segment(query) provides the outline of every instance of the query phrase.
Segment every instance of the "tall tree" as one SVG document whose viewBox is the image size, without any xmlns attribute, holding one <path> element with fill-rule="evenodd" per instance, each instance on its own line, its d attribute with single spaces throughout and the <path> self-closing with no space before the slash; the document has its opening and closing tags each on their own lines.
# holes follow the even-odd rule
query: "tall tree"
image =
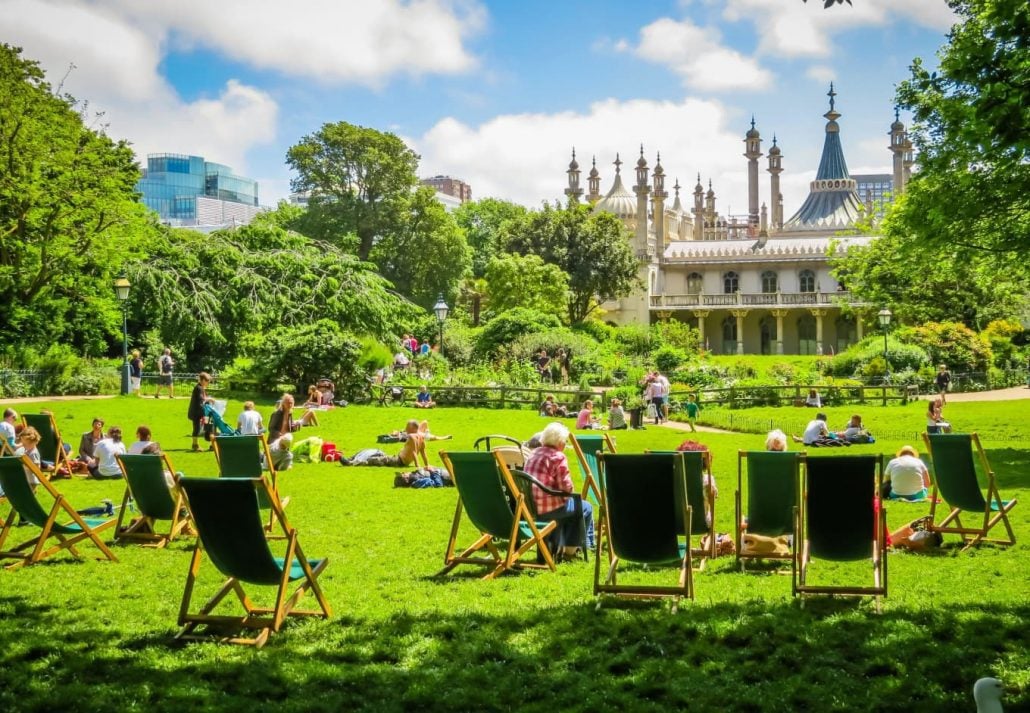
<svg viewBox="0 0 1030 713">
<path fill-rule="evenodd" d="M 557 265 L 545 263 L 538 255 L 504 254 L 492 259 L 487 266 L 486 277 L 490 308 L 496 313 L 520 307 L 551 314 L 565 313 L 568 294 L 568 276 Z"/>
<path fill-rule="evenodd" d="M 287 163 L 299 174 L 292 182 L 293 190 L 309 192 L 309 211 L 305 221 L 310 236 L 346 246 L 350 233 L 357 236 L 356 255 L 366 261 L 376 240 L 393 232 L 401 220 L 405 199 L 417 183 L 416 171 L 419 157 L 396 135 L 343 122 L 323 125 L 320 130 L 303 138 L 287 151 Z"/>
<path fill-rule="evenodd" d="M 508 251 L 523 255 L 539 255 L 545 262 L 557 265 L 568 275 L 570 287 L 565 307 L 570 325 L 580 322 L 598 307 L 601 301 L 620 298 L 641 287 L 637 276 L 638 264 L 630 246 L 628 233 L 618 218 L 608 212 L 592 213 L 589 206 L 574 204 L 561 208 L 545 204 L 540 211 L 534 211 L 519 219 L 506 222 L 502 227 L 502 244 Z"/>
<path fill-rule="evenodd" d="M 467 243 L 473 251 L 472 266 L 473 276 L 477 278 L 483 277 L 491 260 L 502 252 L 501 241 L 501 227 L 506 221 L 522 218 L 528 213 L 525 207 L 511 202 L 492 198 L 486 198 L 478 201 L 469 201 L 464 203 L 455 210 L 453 214 L 456 221 L 465 231 Z"/>
<path fill-rule="evenodd" d="M 134 253 L 137 239 L 154 228 L 144 208 L 136 201 L 135 184 L 139 176 L 133 152 L 125 142 L 114 142 L 100 131 L 85 126 L 74 98 L 53 93 L 37 63 L 23 58 L 20 49 L 0 43 L 0 305 L 0 343 L 44 346 L 57 341 L 71 344 L 85 354 L 104 351 L 108 338 L 120 332 L 120 316 L 110 283 L 125 255 Z"/>
</svg>

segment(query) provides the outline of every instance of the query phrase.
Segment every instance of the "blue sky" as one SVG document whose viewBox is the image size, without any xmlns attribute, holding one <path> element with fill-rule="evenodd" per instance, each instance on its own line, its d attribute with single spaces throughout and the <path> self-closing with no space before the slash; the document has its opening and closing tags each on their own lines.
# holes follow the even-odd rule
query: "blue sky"
<svg viewBox="0 0 1030 713">
<path fill-rule="evenodd" d="M 666 174 L 691 192 L 698 173 L 717 190 L 719 211 L 745 212 L 746 192 L 742 139 L 753 113 L 766 151 L 775 132 L 784 155 L 783 193 L 788 217 L 799 205 L 815 172 L 821 147 L 829 81 L 835 81 L 846 157 L 852 172 L 889 171 L 887 128 L 893 119 L 892 95 L 914 56 L 931 63 L 953 20 L 944 0 L 861 0 L 824 10 L 819 0 L 685 0 L 664 2 L 413 0 L 219 0 L 0 0 L 0 41 L 22 46 L 58 83 L 74 63 L 64 88 L 100 112 L 111 136 L 130 139 L 139 152 L 197 153 L 260 180 L 262 203 L 273 203 L 288 193 L 290 174 L 283 160 L 288 147 L 324 123 L 342 120 L 398 133 L 422 156 L 421 175 L 448 174 L 470 182 L 474 197 L 495 196 L 531 205 L 561 197 L 572 146 L 585 172 L 596 154 L 604 193 L 611 185 L 615 152 L 635 162 L 641 142 L 652 168 L 660 150 Z M 769 202 L 767 174 L 761 171 L 762 202 Z"/>
</svg>

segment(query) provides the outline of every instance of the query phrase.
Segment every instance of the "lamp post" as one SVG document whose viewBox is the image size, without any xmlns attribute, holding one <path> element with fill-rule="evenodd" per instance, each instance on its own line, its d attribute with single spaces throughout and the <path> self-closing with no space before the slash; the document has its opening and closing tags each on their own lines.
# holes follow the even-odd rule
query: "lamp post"
<svg viewBox="0 0 1030 713">
<path fill-rule="evenodd" d="M 889 368 L 888 353 L 887 334 L 892 318 L 892 312 L 886 308 L 882 308 L 877 315 L 878 321 L 882 329 L 884 341 L 883 354 L 885 366 L 885 378 L 883 388 L 883 405 L 886 406 L 887 394 L 887 385 L 890 375 Z"/>
<path fill-rule="evenodd" d="M 115 280 L 113 284 L 117 299 L 119 300 L 123 316 L 123 363 L 121 371 L 121 394 L 126 395 L 130 393 L 130 366 L 128 361 L 127 338 L 127 302 L 131 288 L 131 284 L 124 274 Z"/>
<path fill-rule="evenodd" d="M 439 352 L 442 357 L 444 352 L 443 345 L 443 332 L 444 324 L 449 312 L 449 307 L 443 299 L 442 293 L 440 293 L 433 309 L 439 324 Z"/>
</svg>

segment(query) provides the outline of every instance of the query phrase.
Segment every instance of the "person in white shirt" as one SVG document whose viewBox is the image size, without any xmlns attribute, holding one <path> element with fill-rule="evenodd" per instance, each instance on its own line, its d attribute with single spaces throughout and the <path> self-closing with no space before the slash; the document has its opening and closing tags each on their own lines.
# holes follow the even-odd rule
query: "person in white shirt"
<svg viewBox="0 0 1030 713">
<path fill-rule="evenodd" d="M 794 442 L 800 442 L 807 446 L 813 447 L 832 446 L 849 446 L 850 443 L 841 439 L 834 438 L 835 434 L 831 434 L 827 427 L 827 415 L 821 412 L 816 415 L 816 418 L 809 422 L 806 427 L 802 437 L 792 436 Z"/>
<path fill-rule="evenodd" d="M 884 498 L 911 500 L 922 500 L 927 497 L 930 484 L 929 473 L 925 463 L 919 458 L 917 450 L 909 445 L 904 445 L 897 452 L 895 458 L 888 462 L 884 470 L 884 475 L 889 477 L 883 484 L 880 495 Z"/>
<path fill-rule="evenodd" d="M 0 436 L 12 450 L 15 446 L 16 440 L 16 431 L 15 426 L 18 416 L 17 412 L 14 409 L 8 408 L 4 410 L 3 419 L 0 423 Z"/>
<path fill-rule="evenodd" d="M 152 443 L 152 434 L 150 428 L 144 425 L 140 425 L 137 429 L 136 434 L 138 440 L 128 447 L 128 454 L 142 454 L 145 448 Z"/>
<path fill-rule="evenodd" d="M 127 450 L 122 440 L 121 428 L 113 426 L 108 429 L 107 436 L 95 445 L 94 453 L 96 462 L 94 466 L 89 468 L 91 477 L 97 478 L 108 477 L 119 477 L 123 474 L 115 456 L 126 454 Z"/>
<path fill-rule="evenodd" d="M 244 403 L 244 409 L 240 414 L 237 421 L 237 429 L 241 435 L 258 435 L 264 432 L 263 420 L 261 414 L 255 410 L 255 405 L 253 401 L 248 401 Z"/>
</svg>

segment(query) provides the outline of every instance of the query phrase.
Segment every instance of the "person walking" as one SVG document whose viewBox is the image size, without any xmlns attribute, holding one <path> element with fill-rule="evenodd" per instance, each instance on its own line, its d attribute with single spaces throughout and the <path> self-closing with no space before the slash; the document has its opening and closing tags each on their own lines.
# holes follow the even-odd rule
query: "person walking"
<svg viewBox="0 0 1030 713">
<path fill-rule="evenodd" d="M 193 389 L 187 415 L 192 424 L 192 451 L 200 451 L 198 440 L 203 425 L 204 417 L 204 405 L 210 402 L 206 392 L 207 387 L 211 380 L 211 376 L 205 372 L 200 372 L 197 378 L 197 383 Z M 213 443 L 209 448 L 213 450 Z"/>
<path fill-rule="evenodd" d="M 952 381 L 952 377 L 945 364 L 940 364 L 935 379 L 935 383 L 942 406 L 946 405 L 946 395 Z"/>
<path fill-rule="evenodd" d="M 155 394 L 155 398 L 159 398 L 163 388 L 167 387 L 169 398 L 174 398 L 173 371 L 175 362 L 172 356 L 171 349 L 166 347 L 162 355 L 158 360 L 158 385 Z"/>
</svg>

